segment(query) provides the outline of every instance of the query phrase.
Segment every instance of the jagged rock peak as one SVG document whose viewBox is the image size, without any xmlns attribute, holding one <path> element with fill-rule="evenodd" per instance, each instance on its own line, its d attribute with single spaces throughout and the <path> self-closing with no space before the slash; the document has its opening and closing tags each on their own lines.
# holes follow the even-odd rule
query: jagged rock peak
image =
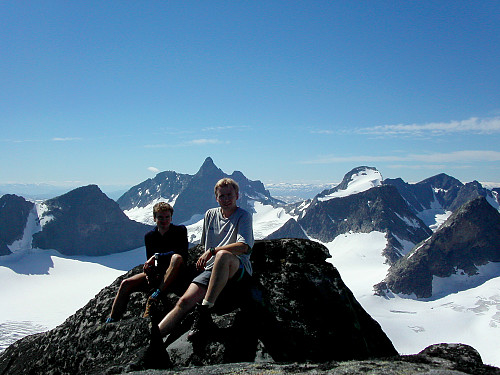
<svg viewBox="0 0 500 375">
<path fill-rule="evenodd" d="M 210 175 L 223 173 L 221 169 L 216 166 L 212 158 L 211 157 L 207 157 L 202 165 L 196 175 Z"/>
</svg>

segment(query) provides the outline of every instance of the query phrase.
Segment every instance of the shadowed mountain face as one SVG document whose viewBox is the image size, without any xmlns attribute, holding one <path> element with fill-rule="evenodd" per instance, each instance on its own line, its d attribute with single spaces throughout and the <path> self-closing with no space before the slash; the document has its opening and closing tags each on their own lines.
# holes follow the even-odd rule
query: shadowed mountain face
<svg viewBox="0 0 500 375">
<path fill-rule="evenodd" d="M 464 184 L 452 177 L 445 174 L 440 174 L 415 184 L 411 184 L 404 182 L 401 178 L 391 179 L 386 179 L 383 183 L 387 185 L 392 185 L 396 187 L 411 209 L 416 213 L 438 206 L 445 210 L 454 211 L 464 204 L 471 200 L 481 196 L 490 198 L 492 202 L 497 202 L 498 209 L 498 202 L 494 195 L 494 189 L 491 191 L 483 187 L 479 182 L 475 181 Z"/>
<path fill-rule="evenodd" d="M 122 212 L 117 203 L 110 199 L 95 185 L 84 186 L 61 196 L 45 201 L 47 208 L 40 219 L 46 222 L 41 231 L 33 235 L 33 247 L 44 249 L 54 249 L 66 255 L 103 255 L 135 249 L 144 245 L 144 234 L 153 227 L 132 221 Z"/>
<path fill-rule="evenodd" d="M 390 268 L 384 285 L 379 285 L 379 289 L 386 287 L 395 293 L 414 294 L 418 297 L 432 297 L 432 281 L 434 276 L 444 278 L 462 272 L 470 276 L 475 275 L 478 271 L 479 266 L 492 262 L 500 262 L 500 213 L 489 204 L 484 197 L 479 197 L 465 204 L 453 213 L 443 225 L 428 239 L 419 245 L 407 255 Z"/>
<path fill-rule="evenodd" d="M 7 245 L 11 245 L 14 241 L 22 239 L 28 218 L 29 214 L 34 207 L 34 203 L 26 201 L 24 198 L 11 194 L 7 194 L 0 197 L 0 255 L 7 255 L 11 253 Z"/>
</svg>

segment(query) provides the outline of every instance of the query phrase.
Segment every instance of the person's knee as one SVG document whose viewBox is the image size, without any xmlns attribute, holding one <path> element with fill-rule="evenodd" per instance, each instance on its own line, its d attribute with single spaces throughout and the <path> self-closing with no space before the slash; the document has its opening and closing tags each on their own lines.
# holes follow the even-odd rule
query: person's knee
<svg viewBox="0 0 500 375">
<path fill-rule="evenodd" d="M 230 252 L 226 250 L 218 250 L 215 256 L 215 262 L 226 261 L 230 260 L 233 258 L 235 258 L 235 255 Z"/>
<path fill-rule="evenodd" d="M 141 283 L 145 277 L 144 278 L 140 277 L 136 278 L 132 277 L 122 280 L 122 281 L 119 288 L 122 293 L 126 293 L 129 294 L 135 291 L 140 287 Z"/>
<path fill-rule="evenodd" d="M 192 297 L 188 296 L 181 296 L 177 302 L 176 306 L 180 309 L 183 310 L 189 310 L 191 307 L 195 305 L 195 303 Z"/>
<path fill-rule="evenodd" d="M 184 264 L 184 260 L 182 256 L 179 254 L 173 254 L 171 258 L 170 265 L 175 268 L 179 268 Z"/>
<path fill-rule="evenodd" d="M 130 279 L 125 279 L 121 282 L 119 290 L 124 293 L 128 293 L 129 292 L 131 288 L 133 283 L 132 283 Z"/>
<path fill-rule="evenodd" d="M 226 250 L 221 250 L 217 252 L 215 256 L 214 265 L 227 265 L 229 266 L 234 265 L 238 266 L 239 264 L 239 260 L 235 255 L 230 252 Z"/>
</svg>

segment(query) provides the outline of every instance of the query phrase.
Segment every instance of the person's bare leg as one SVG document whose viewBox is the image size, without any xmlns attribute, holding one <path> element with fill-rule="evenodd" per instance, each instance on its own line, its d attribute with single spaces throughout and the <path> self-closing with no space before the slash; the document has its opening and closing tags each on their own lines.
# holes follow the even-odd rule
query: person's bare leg
<svg viewBox="0 0 500 375">
<path fill-rule="evenodd" d="M 141 273 L 133 276 L 122 281 L 112 306 L 110 317 L 114 320 L 120 319 L 125 310 L 129 300 L 131 293 L 141 290 L 147 283 L 146 275 L 145 273 Z"/>
<path fill-rule="evenodd" d="M 162 337 L 172 332 L 172 331 L 177 325 L 194 307 L 197 303 L 201 302 L 207 290 L 204 287 L 197 284 L 191 283 L 190 285 L 184 294 L 179 300 L 176 305 L 162 320 L 159 324 L 160 333 Z"/>
<path fill-rule="evenodd" d="M 180 272 L 181 267 L 184 262 L 182 256 L 178 254 L 173 254 L 171 258 L 169 266 L 164 275 L 163 280 L 159 287 L 160 290 L 162 291 L 168 288 L 172 283 L 172 282 L 176 280 Z"/>
<path fill-rule="evenodd" d="M 226 285 L 228 280 L 233 277 L 239 268 L 240 260 L 236 256 L 229 252 L 221 249 L 215 256 L 215 260 L 206 294 L 204 299 L 210 303 L 213 304 Z"/>
</svg>

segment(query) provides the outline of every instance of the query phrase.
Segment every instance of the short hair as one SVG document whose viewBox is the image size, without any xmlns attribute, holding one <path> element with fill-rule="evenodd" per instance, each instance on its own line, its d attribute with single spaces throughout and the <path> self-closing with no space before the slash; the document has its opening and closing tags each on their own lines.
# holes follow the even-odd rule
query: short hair
<svg viewBox="0 0 500 375">
<path fill-rule="evenodd" d="M 221 187 L 230 186 L 232 186 L 234 189 L 236 194 L 239 194 L 239 186 L 237 182 L 230 178 L 221 178 L 216 184 L 214 188 L 214 193 L 216 197 L 217 195 L 217 189 Z"/>
<path fill-rule="evenodd" d="M 153 208 L 153 217 L 156 218 L 157 214 L 157 213 L 161 212 L 168 211 L 173 215 L 174 210 L 172 206 L 168 203 L 164 202 L 159 202 L 155 204 Z"/>
</svg>

